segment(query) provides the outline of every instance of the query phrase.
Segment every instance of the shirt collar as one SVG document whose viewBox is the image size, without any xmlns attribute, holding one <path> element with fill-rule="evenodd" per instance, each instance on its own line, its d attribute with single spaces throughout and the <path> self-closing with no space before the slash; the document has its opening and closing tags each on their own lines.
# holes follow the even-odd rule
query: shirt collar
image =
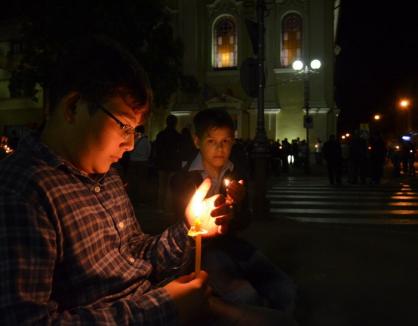
<svg viewBox="0 0 418 326">
<path fill-rule="evenodd" d="M 211 179 L 212 183 L 211 188 L 208 192 L 208 196 L 218 193 L 219 193 L 220 187 L 222 186 L 222 182 L 221 182 L 224 176 L 227 171 L 233 171 L 234 167 L 233 163 L 229 160 L 228 160 L 222 168 L 219 178 L 216 180 L 212 178 Z M 209 176 L 203 165 L 202 158 L 201 154 L 199 152 L 191 164 L 189 168 L 189 171 L 198 171 L 203 179 L 208 178 Z"/>
</svg>

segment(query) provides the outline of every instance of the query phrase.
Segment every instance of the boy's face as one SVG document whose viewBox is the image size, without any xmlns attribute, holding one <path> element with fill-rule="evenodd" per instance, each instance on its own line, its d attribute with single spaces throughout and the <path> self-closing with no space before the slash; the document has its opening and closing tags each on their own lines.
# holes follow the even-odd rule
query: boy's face
<svg viewBox="0 0 418 326">
<path fill-rule="evenodd" d="M 89 174 L 100 173 L 104 173 L 108 171 L 111 164 L 117 162 L 122 156 L 125 151 L 133 150 L 134 138 L 133 134 L 126 136 L 124 132 L 114 119 L 100 109 L 96 112 L 90 115 L 85 108 L 79 115 L 77 121 L 77 126 L 75 138 L 76 142 L 73 145 L 73 153 L 72 158 L 77 166 Z M 120 98 L 116 97 L 105 101 L 102 106 L 122 123 L 133 128 L 143 121 L 145 111 L 135 111 Z"/>
<path fill-rule="evenodd" d="M 222 168 L 225 164 L 229 158 L 234 140 L 233 132 L 230 128 L 224 127 L 218 128 L 211 128 L 200 138 L 195 135 L 194 140 L 196 146 L 200 151 L 205 168 L 215 169 L 217 170 Z"/>
</svg>

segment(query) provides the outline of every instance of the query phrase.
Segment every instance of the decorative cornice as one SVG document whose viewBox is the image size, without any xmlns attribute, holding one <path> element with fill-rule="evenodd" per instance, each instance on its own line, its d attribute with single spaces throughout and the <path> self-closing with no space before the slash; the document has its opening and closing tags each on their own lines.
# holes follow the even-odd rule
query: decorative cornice
<svg viewBox="0 0 418 326">
<path fill-rule="evenodd" d="M 279 10 L 281 14 L 282 15 L 286 14 L 290 12 L 295 12 L 302 13 L 306 11 L 307 9 L 308 4 L 306 0 L 276 0 L 276 4 L 278 4 Z"/>
<path fill-rule="evenodd" d="M 207 5 L 208 11 L 208 16 L 210 21 L 214 21 L 213 20 L 220 15 L 225 14 L 229 14 L 238 17 L 240 16 L 241 6 L 241 1 L 229 0 L 217 0 L 212 3 Z"/>
<path fill-rule="evenodd" d="M 231 108 L 235 108 L 239 109 L 242 108 L 243 102 L 242 100 L 225 94 L 220 96 L 212 98 L 205 102 L 208 108 L 222 107 Z"/>
<path fill-rule="evenodd" d="M 281 109 L 277 103 L 273 102 L 266 102 L 264 105 L 264 113 L 268 113 L 271 114 L 276 113 L 280 113 Z M 257 110 L 257 101 L 255 100 L 251 102 L 250 109 L 251 110 Z"/>
<path fill-rule="evenodd" d="M 172 110 L 170 113 L 176 116 L 190 116 L 192 112 L 197 111 L 195 110 Z"/>
<path fill-rule="evenodd" d="M 319 107 L 315 108 L 309 108 L 309 113 L 310 115 L 321 114 L 326 114 L 332 110 L 328 107 Z M 306 115 L 306 109 L 303 109 L 303 111 Z"/>
</svg>

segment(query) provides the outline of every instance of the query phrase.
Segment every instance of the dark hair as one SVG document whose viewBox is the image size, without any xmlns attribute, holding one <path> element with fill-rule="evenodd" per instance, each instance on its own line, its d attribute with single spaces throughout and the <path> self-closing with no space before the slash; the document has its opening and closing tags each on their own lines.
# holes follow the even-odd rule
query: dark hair
<svg viewBox="0 0 418 326">
<path fill-rule="evenodd" d="M 148 108 L 152 101 L 152 93 L 147 75 L 134 57 L 117 42 L 104 36 L 90 35 L 89 36 L 73 40 L 66 45 L 58 56 L 47 82 L 49 106 L 51 113 L 55 108 L 61 99 L 71 91 L 79 92 L 81 97 L 88 103 L 90 112 L 94 112 L 97 108 L 94 104 L 100 103 L 111 97 L 119 96 L 125 99 L 130 99 L 130 105 L 136 108 Z"/>
<path fill-rule="evenodd" d="M 144 125 L 140 125 L 136 127 L 135 130 L 135 131 L 140 133 L 143 134 L 145 133 L 145 129 Z"/>
<path fill-rule="evenodd" d="M 200 138 L 209 130 L 213 128 L 229 128 L 233 132 L 235 130 L 233 121 L 231 117 L 225 109 L 217 108 L 211 108 L 209 109 L 205 109 L 198 112 L 195 116 L 193 120 L 195 130 L 195 134 Z"/>
<path fill-rule="evenodd" d="M 178 120 L 176 116 L 171 114 L 167 116 L 166 121 L 166 125 L 169 127 L 174 128 L 176 125 Z"/>
</svg>

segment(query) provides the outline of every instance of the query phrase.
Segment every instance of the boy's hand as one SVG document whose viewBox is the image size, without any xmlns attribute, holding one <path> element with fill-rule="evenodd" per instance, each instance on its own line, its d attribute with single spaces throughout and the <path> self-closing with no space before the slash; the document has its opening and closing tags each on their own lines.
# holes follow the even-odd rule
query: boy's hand
<svg viewBox="0 0 418 326">
<path fill-rule="evenodd" d="M 241 203 L 245 196 L 245 192 L 244 181 L 242 180 L 237 181 L 233 180 L 228 185 L 226 189 L 227 193 L 227 203 L 230 205 L 234 204 L 238 204 L 239 205 Z"/>
<path fill-rule="evenodd" d="M 207 284 L 208 275 L 205 271 L 201 271 L 196 278 L 194 273 L 183 276 L 167 284 L 163 287 L 168 293 L 174 302 L 178 310 L 180 318 L 181 324 L 191 321 L 197 317 L 200 317 L 206 314 L 208 309 L 208 298 L 211 292 L 210 288 Z"/>
<path fill-rule="evenodd" d="M 228 204 L 228 199 L 221 195 L 219 195 L 216 199 L 214 203 L 215 208 L 211 212 L 211 216 L 215 219 L 215 223 L 218 227 L 217 230 L 219 234 L 223 234 L 227 233 L 230 221 L 234 218 L 234 210 L 232 204 Z"/>
</svg>

